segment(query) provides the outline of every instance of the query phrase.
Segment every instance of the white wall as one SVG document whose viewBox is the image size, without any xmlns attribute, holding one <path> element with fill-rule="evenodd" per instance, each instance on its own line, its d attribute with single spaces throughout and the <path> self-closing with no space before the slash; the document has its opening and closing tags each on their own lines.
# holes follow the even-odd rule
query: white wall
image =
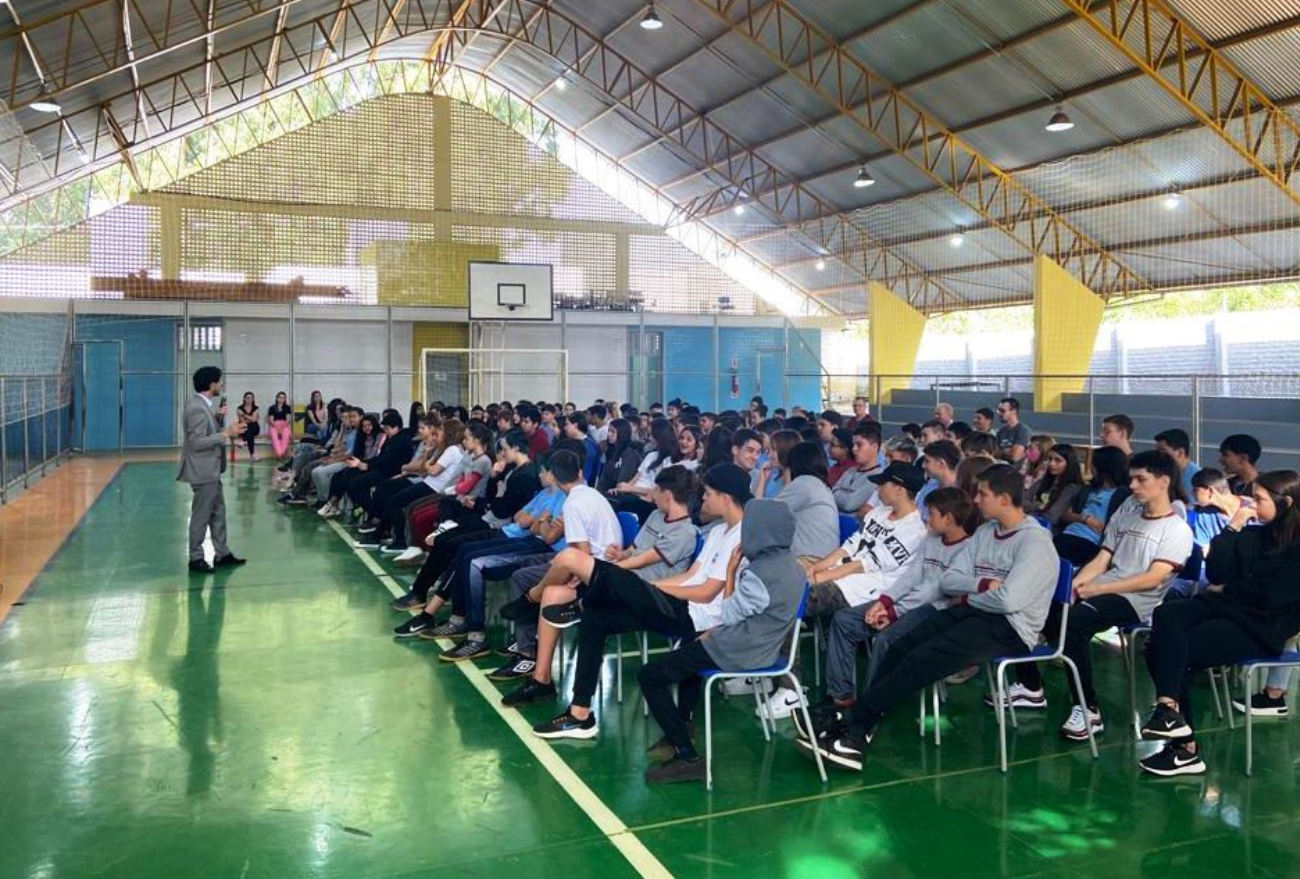
<svg viewBox="0 0 1300 879">
<path fill-rule="evenodd" d="M 510 349 L 564 349 L 568 351 L 569 388 L 567 399 L 583 405 L 597 398 L 626 401 L 628 386 L 628 333 L 626 323 L 589 325 L 577 323 L 567 323 L 562 333 L 559 324 L 519 324 L 506 325 L 504 347 Z M 543 399 L 554 402 L 558 396 L 555 376 L 538 374 L 553 368 L 554 359 L 548 356 L 533 358 L 518 354 L 509 356 L 506 398 Z"/>
</svg>

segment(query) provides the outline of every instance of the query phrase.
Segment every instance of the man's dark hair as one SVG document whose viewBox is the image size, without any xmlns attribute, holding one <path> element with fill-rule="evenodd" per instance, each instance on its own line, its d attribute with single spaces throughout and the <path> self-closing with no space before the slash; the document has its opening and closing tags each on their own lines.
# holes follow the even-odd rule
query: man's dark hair
<svg viewBox="0 0 1300 879">
<path fill-rule="evenodd" d="M 1162 431 L 1156 434 L 1154 438 L 1155 442 L 1160 443 L 1162 442 L 1174 450 L 1179 450 L 1189 454 L 1191 448 L 1189 436 L 1186 431 L 1179 428 L 1174 428 Z"/>
<path fill-rule="evenodd" d="M 932 442 L 924 446 L 924 454 L 927 459 L 942 460 L 951 470 L 956 470 L 961 460 L 961 452 L 956 443 L 946 439 Z"/>
<path fill-rule="evenodd" d="M 1207 468 L 1199 469 L 1192 477 L 1192 487 L 1214 490 L 1225 493 L 1231 489 L 1224 473 L 1216 468 Z"/>
<path fill-rule="evenodd" d="M 759 402 L 754 404 L 753 409 L 757 416 L 757 417 L 761 419 L 766 417 L 768 412 L 768 407 L 763 403 Z"/>
<path fill-rule="evenodd" d="M 1128 416 L 1124 414 L 1114 414 L 1104 417 L 1101 423 L 1113 425 L 1121 430 L 1128 439 L 1134 435 L 1135 427 L 1133 420 Z"/>
<path fill-rule="evenodd" d="M 954 420 L 947 428 L 959 442 L 972 433 L 974 429 L 967 422 Z"/>
<path fill-rule="evenodd" d="M 486 450 L 491 448 L 492 444 L 492 432 L 483 422 L 473 421 L 467 424 L 465 428 L 466 433 L 471 436 Z"/>
<path fill-rule="evenodd" d="M 1262 447 L 1256 438 L 1247 434 L 1233 434 L 1224 438 L 1220 444 L 1219 449 L 1221 453 L 1226 452 L 1246 456 L 1251 466 L 1256 463 L 1262 453 Z"/>
<path fill-rule="evenodd" d="M 996 413 L 991 409 L 987 407 L 982 407 L 975 410 L 975 414 L 979 415 L 991 421 L 995 419 Z"/>
<path fill-rule="evenodd" d="M 927 495 L 924 502 L 930 510 L 932 515 L 938 513 L 951 516 L 960 524 L 964 525 L 972 518 L 973 503 L 969 495 L 959 487 L 939 487 Z"/>
<path fill-rule="evenodd" d="M 988 467 L 977 476 L 977 483 L 981 483 L 987 486 L 990 492 L 996 495 L 1006 495 L 1010 500 L 1013 506 L 1019 508 L 1023 507 L 1024 488 L 1024 477 L 1016 468 L 1004 463 L 999 463 Z"/>
<path fill-rule="evenodd" d="M 999 405 L 1005 404 L 1013 411 L 1019 413 L 1021 406 L 1020 401 L 1014 397 L 1006 397 L 999 400 Z"/>
<path fill-rule="evenodd" d="M 520 452 L 527 454 L 529 450 L 529 440 L 520 429 L 513 429 L 506 432 L 501 439 L 501 443 L 508 447 Z"/>
<path fill-rule="evenodd" d="M 922 432 L 926 430 L 937 430 L 941 432 L 945 430 L 943 423 L 936 419 L 932 419 L 926 421 L 920 425 Z"/>
<path fill-rule="evenodd" d="M 193 386 L 195 391 L 199 393 L 205 393 L 210 389 L 211 385 L 221 380 L 223 373 L 219 367 L 213 366 L 204 366 L 197 369 L 193 375 Z"/>
<path fill-rule="evenodd" d="M 381 427 L 395 428 L 399 430 L 403 428 L 403 417 L 398 411 L 389 409 L 383 413 L 380 423 Z"/>
<path fill-rule="evenodd" d="M 558 484 L 571 484 L 579 480 L 582 470 L 582 464 L 577 454 L 567 450 L 556 451 L 551 457 L 550 466 L 551 473 Z"/>
<path fill-rule="evenodd" d="M 603 421 L 607 416 L 607 410 L 604 405 L 596 404 L 587 408 L 587 413 Z"/>
<path fill-rule="evenodd" d="M 1140 452 L 1133 455 L 1129 460 L 1129 472 L 1139 469 L 1144 470 L 1157 477 L 1168 477 L 1172 485 L 1178 482 L 1179 467 L 1171 456 L 1165 452 L 1153 449 Z"/>
<path fill-rule="evenodd" d="M 835 427 L 839 427 L 843 422 L 843 416 L 835 410 L 827 409 L 820 413 L 819 418 L 830 423 Z"/>
<path fill-rule="evenodd" d="M 570 415 L 565 417 L 567 424 L 573 424 L 584 437 L 588 429 L 588 423 L 586 415 L 584 413 L 576 411 Z"/>
<path fill-rule="evenodd" d="M 961 441 L 960 447 L 965 456 L 982 455 L 994 456 L 998 450 L 996 438 L 992 433 L 981 431 L 973 431 Z"/>
<path fill-rule="evenodd" d="M 526 418 L 535 424 L 540 424 L 541 420 L 540 412 L 533 405 L 522 405 L 517 407 L 514 411 L 521 421 Z"/>
<path fill-rule="evenodd" d="M 882 444 L 883 440 L 881 428 L 878 422 L 867 422 L 863 421 L 853 430 L 853 436 L 863 438 L 879 446 Z"/>
<path fill-rule="evenodd" d="M 698 480 L 695 473 L 680 465 L 671 465 L 660 470 L 654 480 L 656 487 L 671 494 L 674 500 L 681 504 L 688 504 L 698 491 Z"/>
<path fill-rule="evenodd" d="M 731 445 L 736 448 L 742 447 L 748 442 L 752 441 L 757 442 L 762 446 L 762 437 L 757 431 L 747 428 L 742 428 L 733 432 L 731 439 Z"/>
</svg>

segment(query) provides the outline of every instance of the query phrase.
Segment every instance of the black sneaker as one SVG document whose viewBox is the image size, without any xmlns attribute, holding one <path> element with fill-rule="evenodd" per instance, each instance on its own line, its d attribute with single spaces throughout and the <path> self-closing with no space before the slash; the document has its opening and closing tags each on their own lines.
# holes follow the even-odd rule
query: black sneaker
<svg viewBox="0 0 1300 879">
<path fill-rule="evenodd" d="M 850 728 L 837 738 L 826 737 L 814 744 L 800 742 L 806 748 L 815 747 L 820 752 L 822 759 L 836 766 L 854 771 L 861 771 L 863 766 L 863 753 L 865 746 L 870 744 L 872 734 L 866 733 L 859 734 L 856 730 Z"/>
<path fill-rule="evenodd" d="M 675 753 L 675 747 L 667 736 L 662 736 L 646 748 L 647 755 L 654 759 L 661 761 L 671 758 Z M 693 722 L 688 722 L 687 727 L 689 738 L 694 739 L 695 730 Z"/>
<path fill-rule="evenodd" d="M 675 755 L 668 760 L 647 769 L 645 773 L 645 779 L 648 784 L 661 784 L 700 781 L 704 781 L 706 776 L 706 769 L 703 758 L 697 756 L 686 758 Z"/>
<path fill-rule="evenodd" d="M 517 642 L 513 641 L 505 647 L 498 648 L 494 651 L 496 655 L 503 657 L 510 658 L 521 656 Z"/>
<path fill-rule="evenodd" d="M 368 522 L 360 525 L 356 528 L 357 533 L 363 535 L 368 535 L 378 532 L 380 527 L 379 523 Z"/>
<path fill-rule="evenodd" d="M 558 695 L 557 689 L 553 683 L 540 683 L 530 676 L 525 682 L 515 689 L 505 694 L 502 699 L 502 704 L 508 707 L 512 707 L 533 702 L 546 698 L 555 699 Z"/>
<path fill-rule="evenodd" d="M 485 640 L 467 638 L 462 643 L 439 654 L 439 659 L 448 662 L 456 662 L 472 660 L 490 655 L 491 650 Z"/>
<path fill-rule="evenodd" d="M 563 629 L 575 625 L 581 621 L 582 611 L 578 600 L 561 604 L 548 606 L 541 609 L 541 618 L 557 629 Z"/>
<path fill-rule="evenodd" d="M 1260 692 L 1253 695 L 1250 702 L 1250 714 L 1255 717 L 1284 717 L 1289 714 L 1285 696 L 1274 698 L 1270 696 L 1265 692 Z M 1246 713 L 1246 706 L 1238 699 L 1234 699 L 1232 703 L 1235 710 L 1241 713 Z"/>
<path fill-rule="evenodd" d="M 441 624 L 419 632 L 418 637 L 428 640 L 435 640 L 439 638 L 449 638 L 453 640 L 459 640 L 465 638 L 469 631 L 467 623 L 449 620 Z"/>
<path fill-rule="evenodd" d="M 510 681 L 531 676 L 536 667 L 536 663 L 533 658 L 524 656 L 516 656 L 515 658 L 488 674 L 488 679 L 499 682 Z"/>
<path fill-rule="evenodd" d="M 502 606 L 499 613 L 502 619 L 518 622 L 537 620 L 540 610 L 540 605 L 533 601 L 525 594 Z"/>
<path fill-rule="evenodd" d="M 401 611 L 407 611 L 420 609 L 425 605 L 426 600 L 418 595 L 414 591 L 410 591 L 393 599 L 390 605 L 394 610 Z"/>
<path fill-rule="evenodd" d="M 1141 769 L 1151 774 L 1163 777 L 1204 774 L 1206 766 L 1199 754 L 1191 751 L 1182 743 L 1169 742 L 1161 750 L 1140 761 Z"/>
<path fill-rule="evenodd" d="M 396 638 L 407 638 L 416 636 L 422 631 L 435 626 L 435 617 L 431 614 L 421 612 L 393 629 Z"/>
<path fill-rule="evenodd" d="M 296 495 L 290 495 L 283 496 L 277 500 L 279 503 L 287 505 L 306 506 L 308 503 L 307 498 Z"/>
<path fill-rule="evenodd" d="M 1144 740 L 1169 740 L 1190 738 L 1193 730 L 1179 712 L 1164 703 L 1157 703 L 1148 719 L 1141 728 L 1140 737 Z"/>
<path fill-rule="evenodd" d="M 844 710 L 829 698 L 812 707 L 809 712 L 813 726 L 812 730 L 805 729 L 805 723 L 802 711 L 796 710 L 791 714 L 796 730 L 797 737 L 809 741 L 822 736 L 829 730 L 837 730 L 844 722 Z"/>
<path fill-rule="evenodd" d="M 563 738 L 584 740 L 595 738 L 598 731 L 595 714 L 591 714 L 584 720 L 578 720 L 568 710 L 546 722 L 533 726 L 533 733 L 542 739 L 559 739 Z"/>
</svg>

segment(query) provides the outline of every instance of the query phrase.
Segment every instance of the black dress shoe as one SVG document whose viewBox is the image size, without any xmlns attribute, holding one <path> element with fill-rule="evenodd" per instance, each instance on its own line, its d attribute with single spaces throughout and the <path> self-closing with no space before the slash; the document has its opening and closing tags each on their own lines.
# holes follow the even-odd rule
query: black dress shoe
<svg viewBox="0 0 1300 879">
<path fill-rule="evenodd" d="M 210 573 L 214 571 L 213 566 L 203 559 L 190 560 L 188 567 L 191 573 Z"/>
<path fill-rule="evenodd" d="M 232 553 L 228 553 L 220 558 L 215 559 L 213 567 L 218 568 L 236 566 L 245 564 L 247 560 L 237 557 Z"/>
</svg>

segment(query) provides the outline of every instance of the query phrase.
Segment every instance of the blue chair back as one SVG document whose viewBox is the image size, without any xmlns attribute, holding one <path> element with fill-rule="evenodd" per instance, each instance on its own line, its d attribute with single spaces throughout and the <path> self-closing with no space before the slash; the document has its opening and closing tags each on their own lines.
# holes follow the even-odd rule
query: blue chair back
<svg viewBox="0 0 1300 879">
<path fill-rule="evenodd" d="M 696 538 L 695 547 L 691 557 L 691 564 L 695 563 L 702 551 L 706 539 L 702 533 L 698 533 Z"/>
<path fill-rule="evenodd" d="M 1062 559 L 1059 563 L 1058 574 L 1054 595 L 1054 601 L 1068 605 L 1073 601 L 1072 583 L 1074 573 L 1071 564 Z"/>
<path fill-rule="evenodd" d="M 805 619 L 806 606 L 810 596 L 811 586 L 806 582 L 797 611 L 796 621 Z"/>
<path fill-rule="evenodd" d="M 1051 524 L 1050 520 L 1046 515 L 1040 514 L 1035 514 L 1031 517 L 1045 528 L 1051 530 Z"/>
<path fill-rule="evenodd" d="M 1196 510 L 1189 507 L 1187 511 L 1186 521 L 1189 528 L 1191 528 L 1194 532 L 1197 525 L 1200 513 Z"/>
<path fill-rule="evenodd" d="M 623 546 L 625 549 L 631 547 L 640 529 L 640 524 L 634 514 L 624 511 L 619 511 L 617 517 L 622 530 Z"/>
<path fill-rule="evenodd" d="M 845 514 L 840 514 L 839 519 L 839 535 L 841 544 L 854 534 L 860 528 L 860 524 L 853 516 Z"/>
<path fill-rule="evenodd" d="M 1196 582 L 1200 580 L 1204 563 L 1203 551 L 1199 545 L 1194 544 L 1192 551 L 1178 576 L 1178 579 L 1192 581 Z"/>
</svg>

